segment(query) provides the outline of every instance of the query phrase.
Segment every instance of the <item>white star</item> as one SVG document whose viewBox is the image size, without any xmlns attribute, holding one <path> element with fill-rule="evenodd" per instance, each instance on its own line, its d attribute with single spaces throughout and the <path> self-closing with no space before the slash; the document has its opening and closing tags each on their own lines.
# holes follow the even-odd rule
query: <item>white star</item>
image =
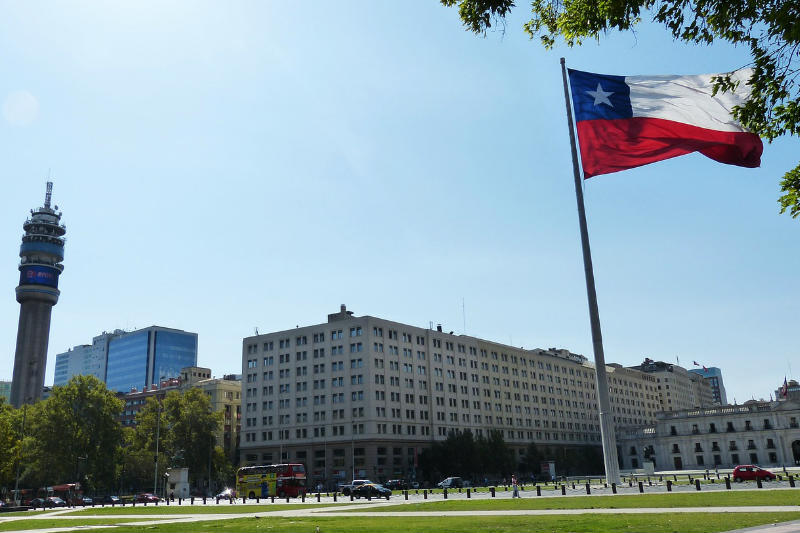
<svg viewBox="0 0 800 533">
<path fill-rule="evenodd" d="M 600 83 L 598 81 L 597 89 L 594 91 L 585 91 L 594 98 L 594 107 L 602 103 L 606 104 L 611 107 L 613 106 L 609 99 L 610 95 L 615 94 L 612 92 L 608 92 L 604 91 Z"/>
</svg>

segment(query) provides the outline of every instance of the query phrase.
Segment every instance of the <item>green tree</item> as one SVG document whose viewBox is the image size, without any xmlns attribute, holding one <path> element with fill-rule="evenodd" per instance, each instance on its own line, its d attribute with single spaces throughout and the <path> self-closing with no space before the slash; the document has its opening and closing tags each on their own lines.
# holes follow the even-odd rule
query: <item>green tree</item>
<svg viewBox="0 0 800 533">
<path fill-rule="evenodd" d="M 540 0 L 531 0 L 531 18 L 523 27 L 531 38 L 539 37 L 543 45 L 549 49 L 561 38 L 568 46 L 580 45 L 587 38 L 596 40 L 611 30 L 633 30 L 647 12 L 656 23 L 663 25 L 675 39 L 690 43 L 709 45 L 720 40 L 749 48 L 754 71 L 750 81 L 752 91 L 750 100 L 743 106 L 734 110 L 735 117 L 748 129 L 770 142 L 779 136 L 800 134 L 800 83 L 797 63 L 800 58 L 800 11 L 795 0 Z M 444 6 L 457 6 L 461 20 L 468 30 L 483 35 L 494 24 L 503 23 L 515 4 L 513 0 L 440 0 Z M 785 174 L 781 183 L 782 194 L 779 199 L 782 213 L 787 212 L 794 218 L 800 216 L 800 164 Z M 730 90 L 732 85 L 724 75 L 715 81 L 717 90 Z"/>
<path fill-rule="evenodd" d="M 23 413 L 21 409 L 17 409 L 6 403 L 4 398 L 0 398 L 0 450 L 4 450 L 0 455 L 0 489 L 5 488 L 13 488 L 16 476 L 17 463 L 21 455 L 22 447 L 22 421 Z"/>
<path fill-rule="evenodd" d="M 145 406 L 137 415 L 137 424 L 132 440 L 131 457 L 143 450 L 150 452 L 151 458 L 155 453 L 157 435 L 159 452 L 159 476 L 169 467 L 188 467 L 191 482 L 198 487 L 202 485 L 201 480 L 208 478 L 209 463 L 211 462 L 212 479 L 215 471 L 224 470 L 227 462 L 224 453 L 218 454 L 216 450 L 216 436 L 222 424 L 222 413 L 213 412 L 209 397 L 200 389 L 191 388 L 183 392 L 171 391 L 161 400 L 149 397 Z"/>
<path fill-rule="evenodd" d="M 32 470 L 36 473 L 30 480 L 48 484 L 82 481 L 91 489 L 113 487 L 116 474 L 116 464 L 122 440 L 122 434 L 119 416 L 124 405 L 103 383 L 93 376 L 75 376 L 64 387 L 54 387 L 51 397 L 29 407 L 27 417 L 30 422 L 32 439 L 30 445 L 26 444 L 26 455 L 30 449 Z"/>
</svg>

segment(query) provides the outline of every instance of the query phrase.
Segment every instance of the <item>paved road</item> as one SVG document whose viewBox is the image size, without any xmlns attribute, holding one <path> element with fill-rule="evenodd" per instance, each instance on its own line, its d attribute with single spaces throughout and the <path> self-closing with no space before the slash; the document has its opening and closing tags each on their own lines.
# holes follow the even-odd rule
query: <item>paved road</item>
<svg viewBox="0 0 800 533">
<path fill-rule="evenodd" d="M 166 520 L 170 522 L 189 522 L 221 520 L 251 516 L 305 517 L 312 516 L 342 516 L 340 512 L 335 513 L 326 507 L 312 508 L 298 506 L 300 500 L 292 500 L 289 504 L 282 500 L 276 500 L 274 505 L 281 508 L 267 513 L 242 513 L 242 509 L 257 503 L 235 504 L 238 513 L 229 512 L 234 506 L 228 503 L 209 503 L 205 508 L 214 507 L 217 513 L 115 515 L 119 518 L 140 519 L 145 521 L 119 524 L 115 526 L 81 526 L 81 529 L 105 529 L 128 525 L 156 525 Z M 546 510 L 470 511 L 437 511 L 435 516 L 487 516 L 562 515 L 583 514 L 588 512 L 601 514 L 685 513 L 710 512 L 708 507 L 689 508 L 582 509 Z M 349 498 L 337 498 L 336 511 L 353 510 L 347 516 L 393 517 L 428 516 L 430 512 L 357 512 L 368 507 L 372 509 L 393 505 L 426 501 L 422 492 L 410 491 L 407 501 L 404 495 L 395 494 L 390 501 L 380 500 L 357 500 L 351 503 Z M 87 515 L 74 515 L 75 509 L 66 509 L 33 515 L 0 514 L 0 523 L 34 517 L 64 519 L 64 527 L 26 531 L 41 533 L 53 533 L 71 530 L 67 524 L 72 519 L 86 519 Z M 714 507 L 712 512 L 750 513 L 800 511 L 800 506 L 785 506 Z M 768 525 L 739 530 L 734 533 L 800 533 L 800 521 L 776 525 Z M 667 491 L 665 484 L 656 484 L 652 486 L 645 484 L 644 493 L 662 493 Z M 565 490 L 566 496 L 586 496 L 585 486 L 572 489 L 571 483 Z M 591 486 L 592 495 L 611 494 L 611 489 L 600 486 Z M 560 490 L 543 490 L 541 497 L 564 498 Z M 709 484 L 702 487 L 702 491 L 717 490 L 726 491 L 724 484 Z M 638 486 L 619 488 L 619 494 L 639 494 Z M 790 490 L 787 482 L 767 485 L 772 490 Z M 677 486 L 672 488 L 676 492 L 697 492 L 694 486 Z M 466 490 L 461 493 L 450 492 L 449 499 L 466 500 Z M 470 494 L 473 499 L 492 499 L 489 493 L 479 492 Z M 733 486 L 731 490 L 754 489 L 755 484 L 747 483 Z M 496 493 L 496 499 L 511 498 L 511 492 L 502 490 Z M 442 501 L 443 494 L 428 494 L 428 501 Z M 522 491 L 522 497 L 537 498 L 535 490 Z M 320 497 L 322 503 L 333 503 L 333 497 Z M 306 503 L 316 503 L 316 496 L 307 498 Z M 113 515 L 102 515 L 104 519 Z M 183 508 L 189 504 L 184 501 Z"/>
</svg>

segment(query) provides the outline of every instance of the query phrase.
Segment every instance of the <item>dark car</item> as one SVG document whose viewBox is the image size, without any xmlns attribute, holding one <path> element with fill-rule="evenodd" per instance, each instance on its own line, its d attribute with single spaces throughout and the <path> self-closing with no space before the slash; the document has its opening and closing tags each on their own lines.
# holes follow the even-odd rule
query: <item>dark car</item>
<svg viewBox="0 0 800 533">
<path fill-rule="evenodd" d="M 776 475 L 767 470 L 754 465 L 739 465 L 734 468 L 732 475 L 733 481 L 738 482 L 760 479 L 763 481 L 770 481 L 776 479 Z"/>
<path fill-rule="evenodd" d="M 135 503 L 155 503 L 160 501 L 160 498 L 156 496 L 151 493 L 139 493 L 134 498 Z"/>
<path fill-rule="evenodd" d="M 76 498 L 76 502 L 78 505 L 89 506 L 93 505 L 94 501 L 95 500 L 91 497 L 87 496 L 82 496 L 84 497 L 80 497 Z"/>
<path fill-rule="evenodd" d="M 374 483 L 365 483 L 352 488 L 352 495 L 357 498 L 366 497 L 375 497 L 382 498 L 391 496 L 392 491 L 382 485 Z"/>
<path fill-rule="evenodd" d="M 122 503 L 120 498 L 118 496 L 114 495 L 107 495 L 99 499 L 100 503 L 107 504 L 115 505 L 120 504 Z"/>
<path fill-rule="evenodd" d="M 342 494 L 346 496 L 350 495 L 353 490 L 359 486 L 366 484 L 373 484 L 372 480 L 364 479 L 360 479 L 358 480 L 353 480 L 350 484 L 346 485 L 342 485 L 340 488 Z"/>
<path fill-rule="evenodd" d="M 46 498 L 35 498 L 30 501 L 29 505 L 35 509 L 38 508 L 43 508 L 66 507 L 66 502 L 62 499 L 58 497 L 48 497 Z"/>
<path fill-rule="evenodd" d="M 399 479 L 389 480 L 384 483 L 385 487 L 392 490 L 404 490 L 408 489 L 409 485 L 405 480 Z"/>
</svg>

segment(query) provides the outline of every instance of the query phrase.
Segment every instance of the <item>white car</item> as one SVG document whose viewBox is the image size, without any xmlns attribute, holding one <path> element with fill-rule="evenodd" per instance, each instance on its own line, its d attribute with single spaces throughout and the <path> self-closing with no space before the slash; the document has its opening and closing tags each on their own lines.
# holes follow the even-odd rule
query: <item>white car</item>
<svg viewBox="0 0 800 533">
<path fill-rule="evenodd" d="M 449 477 L 438 483 L 438 488 L 460 488 L 463 486 L 463 482 L 462 478 L 458 477 Z"/>
<path fill-rule="evenodd" d="M 359 480 L 354 480 L 348 485 L 344 485 L 341 489 L 341 493 L 346 496 L 350 495 L 352 489 L 358 486 L 366 484 L 374 484 L 374 482 L 370 480 L 366 479 L 361 479 Z"/>
</svg>

